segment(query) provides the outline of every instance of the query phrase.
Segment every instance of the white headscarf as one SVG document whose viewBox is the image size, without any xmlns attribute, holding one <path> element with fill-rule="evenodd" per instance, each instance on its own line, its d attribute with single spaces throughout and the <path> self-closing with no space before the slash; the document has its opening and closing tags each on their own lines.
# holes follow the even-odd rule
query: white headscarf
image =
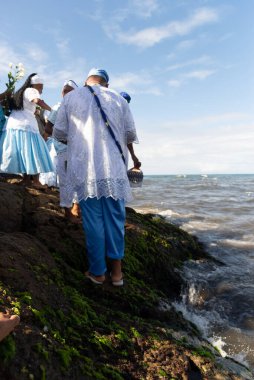
<svg viewBox="0 0 254 380">
<path fill-rule="evenodd" d="M 42 79 L 39 75 L 34 75 L 31 79 L 31 84 L 43 84 L 44 82 Z"/>
<path fill-rule="evenodd" d="M 78 88 L 77 84 L 72 80 L 66 80 L 64 83 L 63 87 L 67 86 L 67 85 L 73 88 L 73 89 Z"/>
</svg>

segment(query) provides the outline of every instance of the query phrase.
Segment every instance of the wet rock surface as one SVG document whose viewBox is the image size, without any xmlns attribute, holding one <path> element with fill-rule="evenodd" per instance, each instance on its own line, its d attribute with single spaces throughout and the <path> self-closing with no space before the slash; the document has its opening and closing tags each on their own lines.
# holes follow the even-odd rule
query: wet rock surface
<svg viewBox="0 0 254 380">
<path fill-rule="evenodd" d="M 117 289 L 112 286 L 109 277 L 103 286 L 96 286 L 84 277 L 84 272 L 87 267 L 85 241 L 82 227 L 67 222 L 59 205 L 59 193 L 55 190 L 40 191 L 19 185 L 17 180 L 1 179 L 0 187 L 0 310 L 20 314 L 21 322 L 13 334 L 0 343 L 0 380 L 47 379 L 78 379 L 120 380 L 125 379 L 240 380 L 253 378 L 248 369 L 229 359 L 223 359 L 211 345 L 201 337 L 197 327 L 187 321 L 172 307 L 171 302 L 179 296 L 183 281 L 178 270 L 186 259 L 208 258 L 198 241 L 178 228 L 153 215 L 142 215 L 127 207 L 126 236 L 126 254 L 123 267 L 125 283 L 124 287 Z M 169 307 L 161 308 L 162 299 Z"/>
</svg>

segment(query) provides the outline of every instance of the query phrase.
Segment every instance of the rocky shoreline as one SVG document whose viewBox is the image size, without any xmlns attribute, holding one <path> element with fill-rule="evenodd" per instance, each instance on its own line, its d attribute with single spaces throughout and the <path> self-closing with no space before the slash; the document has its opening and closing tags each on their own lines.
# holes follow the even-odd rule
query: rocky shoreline
<svg viewBox="0 0 254 380">
<path fill-rule="evenodd" d="M 13 334 L 0 343 L 0 380 L 49 380 L 121 380 L 134 379 L 153 380 L 157 379 L 184 380 L 244 380 L 253 379 L 249 370 L 233 360 L 221 357 L 218 351 L 203 339 L 197 327 L 184 319 L 181 313 L 177 312 L 170 303 L 179 297 L 183 281 L 179 271 L 184 261 L 189 259 L 198 260 L 207 259 L 207 254 L 197 240 L 180 229 L 151 214 L 142 215 L 127 207 L 126 240 L 126 256 L 124 262 L 125 286 L 120 289 L 113 288 L 109 281 L 101 287 L 91 284 L 83 275 L 86 268 L 85 241 L 81 225 L 68 224 L 59 205 L 58 192 L 54 190 L 40 191 L 17 184 L 17 180 L 0 179 L 0 311 L 6 310 L 20 314 L 21 323 Z"/>
</svg>

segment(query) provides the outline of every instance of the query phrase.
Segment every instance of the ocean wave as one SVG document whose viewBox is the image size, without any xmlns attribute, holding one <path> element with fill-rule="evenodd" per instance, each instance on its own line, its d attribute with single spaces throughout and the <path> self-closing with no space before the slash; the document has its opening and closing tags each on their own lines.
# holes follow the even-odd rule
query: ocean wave
<svg viewBox="0 0 254 380">
<path fill-rule="evenodd" d="M 238 248 L 254 248 L 254 241 L 252 240 L 245 240 L 227 239 L 223 239 L 225 240 L 221 240 L 221 242 L 223 245 Z"/>
<path fill-rule="evenodd" d="M 188 232 L 199 231 L 204 231 L 215 230 L 219 228 L 221 226 L 217 223 L 216 223 L 205 221 L 191 221 L 187 223 L 185 223 L 181 226 L 184 230 Z"/>
</svg>

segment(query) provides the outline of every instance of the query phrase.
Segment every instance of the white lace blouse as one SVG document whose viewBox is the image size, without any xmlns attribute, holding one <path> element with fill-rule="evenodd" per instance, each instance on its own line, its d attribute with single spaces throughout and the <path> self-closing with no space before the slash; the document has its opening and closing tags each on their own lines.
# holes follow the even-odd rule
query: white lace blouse
<svg viewBox="0 0 254 380">
<path fill-rule="evenodd" d="M 24 130 L 28 132 L 39 133 L 38 124 L 34 114 L 36 109 L 36 103 L 33 102 L 34 99 L 40 99 L 40 95 L 39 91 L 34 88 L 28 88 L 24 91 L 23 98 L 23 110 L 13 110 L 10 115 L 6 124 L 6 129 Z"/>
<path fill-rule="evenodd" d="M 58 112 L 53 132 L 53 137 L 60 141 L 67 141 L 67 185 L 71 191 L 77 190 L 79 200 L 91 197 L 111 197 L 115 199 L 123 199 L 128 202 L 132 199 L 130 187 L 126 172 L 127 171 L 128 153 L 127 144 L 135 142 L 138 142 L 134 121 L 127 102 L 123 97 L 113 90 L 94 84 L 93 89 L 100 99 L 101 105 L 108 118 L 110 125 L 114 132 L 116 138 L 120 144 L 124 153 L 126 164 L 125 166 L 119 151 L 103 120 L 99 109 L 95 101 L 94 97 L 86 87 L 83 87 L 70 92 L 64 98 Z"/>
</svg>

